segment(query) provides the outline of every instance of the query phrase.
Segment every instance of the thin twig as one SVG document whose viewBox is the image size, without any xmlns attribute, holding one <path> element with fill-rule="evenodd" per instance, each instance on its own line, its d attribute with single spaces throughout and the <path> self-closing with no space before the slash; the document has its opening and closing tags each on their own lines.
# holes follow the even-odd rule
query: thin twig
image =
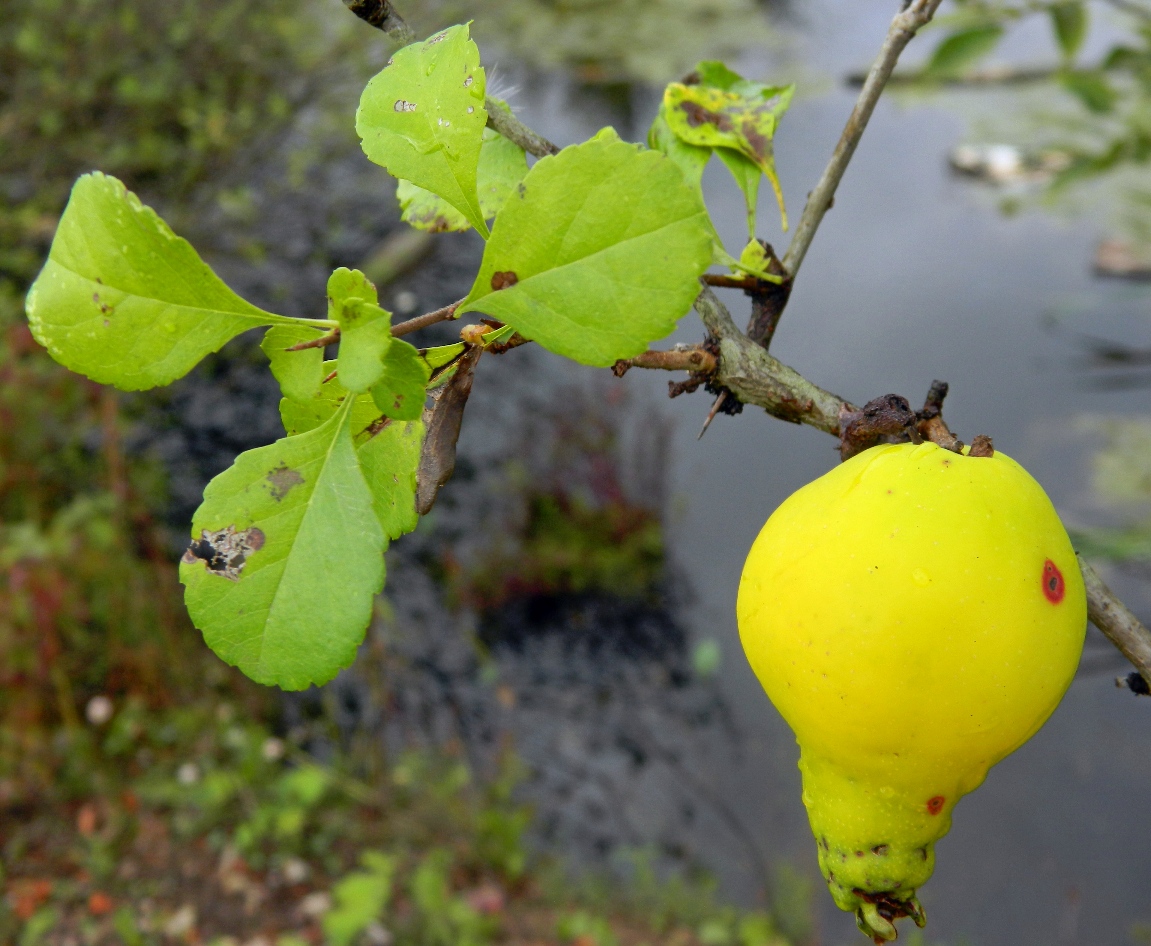
<svg viewBox="0 0 1151 946">
<path fill-rule="evenodd" d="M 791 243 L 782 261 L 785 270 L 795 277 L 824 215 L 831 205 L 835 192 L 854 153 L 883 89 L 891 75 L 902 51 L 920 28 L 930 21 L 942 0 L 914 0 L 893 19 L 878 57 L 870 71 L 834 152 L 819 182 L 809 196 Z"/>
<path fill-rule="evenodd" d="M 323 348 L 340 340 L 340 330 L 338 326 L 330 332 L 314 338 L 288 347 L 284 351 L 299 351 L 314 348 Z"/>
<path fill-rule="evenodd" d="M 1079 556 L 1078 561 L 1082 572 L 1086 589 L 1089 619 L 1137 669 L 1145 682 L 1151 685 L 1151 633 L 1112 592 L 1089 563 Z"/>
<path fill-rule="evenodd" d="M 718 359 L 711 353 L 700 347 L 684 348 L 667 351 L 649 350 L 633 358 L 619 360 L 611 368 L 616 377 L 621 377 L 632 367 L 669 370 L 683 370 L 699 372 L 714 372 L 718 365 Z"/>
<path fill-rule="evenodd" d="M 392 326 L 392 337 L 399 337 L 440 322 L 454 319 L 456 310 L 465 301 L 461 299 L 449 305 Z"/>
<path fill-rule="evenodd" d="M 559 147 L 531 129 L 518 119 L 512 112 L 490 97 L 485 100 L 485 107 L 488 114 L 487 126 L 516 144 L 528 153 L 538 158 L 556 154 L 560 151 Z"/>
</svg>

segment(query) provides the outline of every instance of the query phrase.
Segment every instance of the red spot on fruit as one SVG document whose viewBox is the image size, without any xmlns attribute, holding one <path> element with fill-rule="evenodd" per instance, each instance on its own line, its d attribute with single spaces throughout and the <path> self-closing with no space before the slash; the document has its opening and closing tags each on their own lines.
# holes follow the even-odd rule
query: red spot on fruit
<svg viewBox="0 0 1151 946">
<path fill-rule="evenodd" d="M 1049 558 L 1044 565 L 1042 581 L 1044 596 L 1055 605 L 1063 600 L 1065 593 L 1065 583 L 1062 573 Z"/>
<path fill-rule="evenodd" d="M 927 810 L 930 815 L 938 815 L 942 810 L 945 803 L 945 797 L 940 795 L 941 796 L 934 796 L 927 801 Z"/>
</svg>

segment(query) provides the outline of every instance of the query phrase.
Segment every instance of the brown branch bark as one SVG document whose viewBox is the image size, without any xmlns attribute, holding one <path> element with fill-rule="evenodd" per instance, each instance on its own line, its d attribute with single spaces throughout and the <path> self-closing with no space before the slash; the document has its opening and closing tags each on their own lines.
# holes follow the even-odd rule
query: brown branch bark
<svg viewBox="0 0 1151 946">
<path fill-rule="evenodd" d="M 1082 572 L 1086 589 L 1089 620 L 1098 627 L 1139 672 L 1145 683 L 1151 686 L 1151 633 L 1112 592 L 1089 563 L 1080 556 L 1078 560 Z"/>
</svg>

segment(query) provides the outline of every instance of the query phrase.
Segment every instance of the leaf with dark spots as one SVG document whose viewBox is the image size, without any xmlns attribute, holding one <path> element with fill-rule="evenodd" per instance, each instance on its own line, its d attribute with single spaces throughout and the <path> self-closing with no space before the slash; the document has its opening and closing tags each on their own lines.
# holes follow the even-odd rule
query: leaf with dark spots
<svg viewBox="0 0 1151 946">
<path fill-rule="evenodd" d="M 671 83 L 665 90 L 662 111 L 671 130 L 684 144 L 734 152 L 752 162 L 770 181 L 780 207 L 783 227 L 787 228 L 786 211 L 774 166 L 773 139 L 778 122 L 789 106 L 795 86 L 777 87 L 742 79 L 719 63 L 701 63 L 696 72 L 701 81 L 697 84 Z M 748 195 L 748 189 L 741 181 L 741 186 Z"/>
<path fill-rule="evenodd" d="M 471 293 L 455 313 L 480 312 L 497 320 L 549 350 L 584 364 L 606 367 L 644 351 L 649 343 L 670 333 L 699 293 L 698 278 L 712 262 L 713 231 L 698 189 L 687 181 L 680 167 L 660 153 L 622 142 L 610 128 L 588 141 L 537 161 L 526 177 L 527 197 L 507 202 L 498 215 Z"/>
<path fill-rule="evenodd" d="M 380 379 L 369 389 L 375 406 L 386 416 L 398 420 L 417 420 L 421 417 L 430 373 L 430 369 L 414 347 L 400 339 L 393 339 L 382 360 Z"/>
<path fill-rule="evenodd" d="M 353 660 L 372 613 L 374 597 L 383 586 L 386 537 L 375 507 L 374 496 L 362 470 L 352 431 L 355 398 L 347 397 L 324 422 L 306 432 L 239 455 L 232 467 L 215 477 L 205 490 L 204 501 L 193 517 L 193 535 L 201 535 L 180 565 L 180 575 L 190 616 L 216 654 L 258 682 L 295 690 L 328 681 Z M 258 555 L 245 554 L 246 562 L 225 555 L 226 568 L 236 569 L 238 581 L 219 581 L 216 572 L 199 566 L 206 541 L 217 552 L 228 529 L 260 532 L 264 538 Z M 268 488 L 273 476 L 284 482 L 297 479 L 279 498 Z"/>
<path fill-rule="evenodd" d="M 697 128 L 703 125 L 710 125 L 722 132 L 730 132 L 733 126 L 731 120 L 724 114 L 709 110 L 703 106 L 693 101 L 680 101 L 676 107 L 685 117 L 689 125 L 693 128 Z"/>
<path fill-rule="evenodd" d="M 266 479 L 269 485 L 269 491 L 273 499 L 279 502 L 283 500 L 292 488 L 304 483 L 304 478 L 295 470 L 288 467 L 283 463 L 281 463 L 267 474 Z"/>
</svg>

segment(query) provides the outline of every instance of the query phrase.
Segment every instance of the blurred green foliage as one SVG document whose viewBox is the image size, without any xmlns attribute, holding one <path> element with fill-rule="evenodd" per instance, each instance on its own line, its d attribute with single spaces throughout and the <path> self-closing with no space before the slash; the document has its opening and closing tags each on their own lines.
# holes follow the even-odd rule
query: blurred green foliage
<svg viewBox="0 0 1151 946">
<path fill-rule="evenodd" d="M 80 173 L 96 168 L 118 176 L 130 187 L 161 198 L 174 198 L 218 174 L 241 149 L 283 131 L 292 116 L 361 45 L 355 21 L 337 5 L 296 0 L 171 0 L 162 4 L 139 0 L 0 0 L 0 138 L 0 277 L 23 289 L 41 264 L 71 184 Z"/>
</svg>

